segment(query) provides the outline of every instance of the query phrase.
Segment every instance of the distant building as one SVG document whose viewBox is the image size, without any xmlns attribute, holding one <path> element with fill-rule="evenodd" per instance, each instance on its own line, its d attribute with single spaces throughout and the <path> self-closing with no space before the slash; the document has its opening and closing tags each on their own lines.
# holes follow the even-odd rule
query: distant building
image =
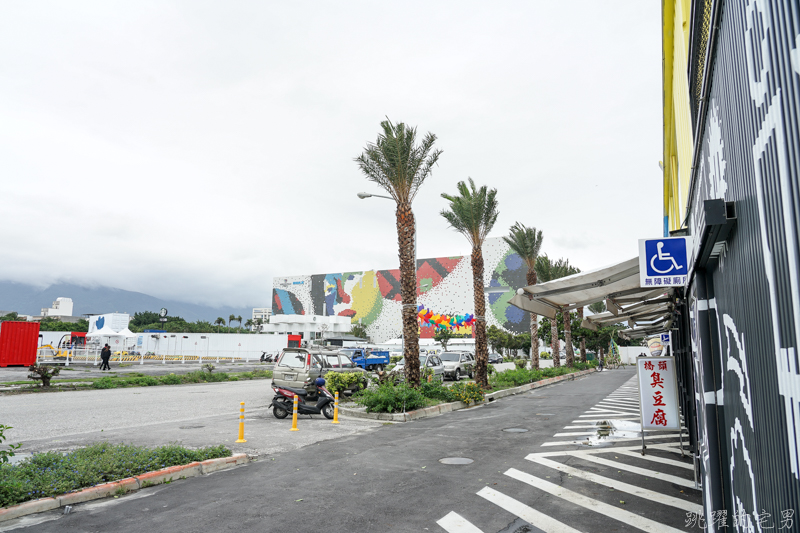
<svg viewBox="0 0 800 533">
<path fill-rule="evenodd" d="M 71 317 L 73 313 L 73 302 L 71 298 L 59 297 L 53 303 L 51 308 L 42 308 L 41 313 L 41 317 L 63 317 L 61 316 Z"/>
<path fill-rule="evenodd" d="M 276 315 L 271 318 L 270 323 L 262 325 L 262 332 L 267 333 L 287 334 L 300 335 L 304 341 L 311 339 L 324 339 L 330 337 L 338 337 L 349 332 L 352 326 L 350 317 L 344 316 L 295 315 Z"/>
<path fill-rule="evenodd" d="M 251 326 L 251 331 L 256 331 L 258 327 L 259 318 L 262 325 L 269 323 L 272 312 L 272 308 L 253 308 L 252 312 L 252 316 L 253 326 Z"/>
</svg>

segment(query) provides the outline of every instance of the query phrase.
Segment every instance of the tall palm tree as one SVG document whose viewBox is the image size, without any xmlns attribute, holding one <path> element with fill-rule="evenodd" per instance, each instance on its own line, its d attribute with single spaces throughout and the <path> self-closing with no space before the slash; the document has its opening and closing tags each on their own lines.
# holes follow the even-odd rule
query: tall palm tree
<svg viewBox="0 0 800 533">
<path fill-rule="evenodd" d="M 543 238 L 541 229 L 537 231 L 535 227 L 527 227 L 518 222 L 510 228 L 509 237 L 502 237 L 514 253 L 517 253 L 527 266 L 526 281 L 527 285 L 533 285 L 537 283 L 537 276 L 535 266 L 541 247 Z M 530 313 L 531 363 L 533 369 L 539 369 L 538 332 L 538 317 L 537 313 Z"/>
<path fill-rule="evenodd" d="M 221 325 L 225 325 L 225 319 L 222 317 L 218 317 L 215 322 L 214 324 L 218 326 L 218 334 L 220 331 L 220 327 Z"/>
<path fill-rule="evenodd" d="M 486 333 L 484 282 L 484 264 L 482 252 L 482 245 L 498 218 L 498 204 L 496 198 L 497 190 L 483 186 L 477 190 L 473 180 L 469 177 L 469 188 L 463 180 L 457 184 L 459 195 L 455 196 L 444 193 L 441 196 L 450 202 L 449 209 L 442 210 L 441 214 L 454 229 L 466 237 L 472 246 L 471 263 L 473 275 L 473 283 L 475 314 L 475 327 L 476 381 L 481 386 L 488 387 L 488 378 L 487 374 L 488 356 Z"/>
<path fill-rule="evenodd" d="M 236 317 L 236 321 L 238 322 L 239 326 L 237 329 L 237 334 L 238 332 L 239 334 L 242 323 L 242 319 L 243 320 L 241 315 L 240 315 Z"/>
<path fill-rule="evenodd" d="M 228 328 L 232 327 L 231 326 L 231 323 L 236 320 L 236 316 L 232 314 L 230 314 L 228 320 Z"/>
<path fill-rule="evenodd" d="M 255 325 L 255 323 L 252 319 L 248 319 L 244 324 L 245 328 L 252 330 L 253 326 Z"/>
<path fill-rule="evenodd" d="M 368 143 L 363 153 L 355 161 L 366 178 L 384 189 L 396 201 L 396 222 L 398 239 L 401 285 L 404 349 L 406 381 L 413 386 L 418 386 L 420 381 L 419 356 L 419 331 L 416 306 L 417 287 L 415 257 L 415 222 L 411 205 L 420 187 L 429 176 L 441 153 L 439 149 L 432 149 L 437 137 L 429 133 L 417 144 L 417 130 L 402 123 L 393 124 L 388 119 L 380 124 L 384 133 L 379 134 L 375 143 Z"/>
<path fill-rule="evenodd" d="M 537 258 L 536 267 L 538 279 L 543 282 L 546 282 L 572 275 L 580 272 L 580 270 L 570 265 L 568 260 L 563 258 L 553 262 L 546 254 Z M 573 363 L 574 355 L 572 344 L 572 340 L 570 318 L 570 312 L 563 308 L 561 312 L 563 319 L 565 337 L 566 359 L 566 364 L 571 367 Z M 557 318 L 550 321 L 551 325 L 551 349 L 553 357 L 553 363 L 554 367 L 560 367 L 560 345 L 558 333 Z"/>
</svg>

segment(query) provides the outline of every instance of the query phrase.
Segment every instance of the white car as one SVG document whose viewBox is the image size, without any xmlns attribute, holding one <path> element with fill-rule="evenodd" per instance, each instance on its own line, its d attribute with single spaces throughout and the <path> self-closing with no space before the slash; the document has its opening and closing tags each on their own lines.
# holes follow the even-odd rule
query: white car
<svg viewBox="0 0 800 533">
<path fill-rule="evenodd" d="M 431 368 L 434 373 L 434 379 L 442 381 L 444 380 L 444 367 L 440 358 L 435 355 L 424 355 L 420 354 L 420 368 Z M 392 370 L 404 374 L 405 358 L 402 358 Z"/>
<path fill-rule="evenodd" d="M 474 361 L 469 353 L 459 352 L 443 352 L 440 357 L 443 362 L 445 376 L 459 382 L 462 376 L 466 376 L 473 377 L 473 371 Z"/>
</svg>

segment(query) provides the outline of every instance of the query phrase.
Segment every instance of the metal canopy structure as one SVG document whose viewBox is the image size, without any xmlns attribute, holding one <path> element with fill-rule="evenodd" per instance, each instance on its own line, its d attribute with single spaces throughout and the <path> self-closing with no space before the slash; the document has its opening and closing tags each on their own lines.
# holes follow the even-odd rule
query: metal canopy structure
<svg viewBox="0 0 800 533">
<path fill-rule="evenodd" d="M 614 265 L 519 289 L 517 294 L 508 302 L 518 308 L 554 319 L 557 312 L 565 312 L 600 301 L 605 301 L 608 311 L 586 317 L 581 326 L 595 331 L 600 326 L 627 322 L 630 329 L 621 331 L 621 335 L 626 338 L 643 337 L 669 328 L 671 324 L 673 288 L 640 288 L 639 258 L 635 257 Z"/>
</svg>

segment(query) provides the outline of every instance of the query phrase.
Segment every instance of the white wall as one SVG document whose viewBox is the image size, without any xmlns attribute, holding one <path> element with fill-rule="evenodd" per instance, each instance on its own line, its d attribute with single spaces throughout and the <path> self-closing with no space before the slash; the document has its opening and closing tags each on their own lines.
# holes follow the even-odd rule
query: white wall
<svg viewBox="0 0 800 533">
<path fill-rule="evenodd" d="M 152 352 L 158 355 L 196 356 L 206 358 L 226 357 L 235 356 L 251 360 L 260 358 L 262 352 L 273 354 L 277 353 L 288 345 L 288 337 L 284 335 L 260 334 L 167 333 L 139 333 L 133 340 L 135 345 L 134 349 L 143 353 Z"/>
</svg>

